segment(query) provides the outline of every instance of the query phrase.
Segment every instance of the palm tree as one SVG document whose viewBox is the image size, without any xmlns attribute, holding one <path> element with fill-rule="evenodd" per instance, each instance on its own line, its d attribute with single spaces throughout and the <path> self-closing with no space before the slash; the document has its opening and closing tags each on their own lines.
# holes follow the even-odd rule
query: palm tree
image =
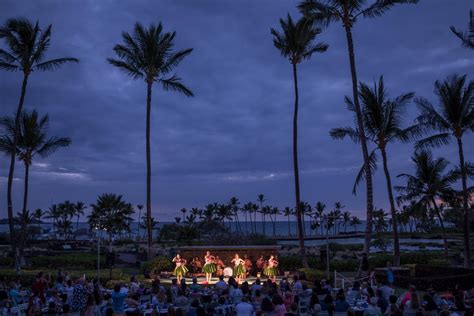
<svg viewBox="0 0 474 316">
<path fill-rule="evenodd" d="M 291 229 L 290 220 L 290 216 L 292 216 L 294 212 L 293 213 L 293 209 L 289 207 L 285 207 L 283 211 L 283 214 L 286 218 L 287 216 L 288 228 L 288 236 L 291 236 Z"/>
<path fill-rule="evenodd" d="M 141 224 L 140 226 L 141 214 L 141 210 L 143 209 L 143 205 L 139 204 L 138 203 L 137 207 L 139 211 L 138 214 L 138 222 L 137 235 L 137 239 L 140 240 L 140 228 Z"/>
<path fill-rule="evenodd" d="M 295 96 L 293 120 L 293 163 L 295 187 L 295 205 L 298 227 L 299 243 L 303 266 L 308 267 L 304 243 L 304 230 L 302 219 L 299 176 L 297 143 L 298 137 L 298 108 L 299 104 L 297 66 L 301 62 L 306 59 L 310 59 L 314 53 L 322 53 L 327 50 L 328 45 L 324 43 L 314 43 L 316 36 L 321 33 L 321 29 L 312 27 L 305 19 L 301 19 L 295 23 L 289 14 L 286 20 L 280 19 L 281 33 L 272 27 L 271 32 L 274 38 L 273 41 L 274 45 L 280 52 L 284 58 L 288 58 L 292 66 Z"/>
<path fill-rule="evenodd" d="M 472 10 L 470 12 L 470 18 L 468 26 L 468 30 L 465 32 L 461 30 L 458 30 L 453 26 L 450 27 L 451 31 L 462 41 L 463 46 L 468 47 L 466 48 L 474 49 L 474 14 Z"/>
<path fill-rule="evenodd" d="M 367 0 L 305 0 L 297 6 L 305 16 L 316 24 L 328 25 L 332 22 L 341 22 L 344 28 L 346 37 L 352 81 L 352 89 L 354 105 L 357 121 L 357 128 L 359 135 L 365 169 L 365 173 L 367 213 L 366 228 L 363 252 L 368 253 L 370 249 L 370 243 L 372 228 L 373 196 L 373 189 L 369 155 L 361 109 L 358 94 L 358 80 L 356 68 L 355 53 L 353 40 L 352 29 L 359 17 L 367 18 L 371 18 L 380 16 L 397 4 L 408 3 L 415 3 L 419 0 L 375 0 L 370 4 L 366 4 Z"/>
<path fill-rule="evenodd" d="M 0 123 L 5 129 L 7 133 L 0 137 L 0 151 L 11 153 L 15 151 L 19 160 L 23 162 L 25 168 L 24 181 L 24 192 L 22 213 L 26 215 L 28 204 L 29 182 L 29 169 L 35 157 L 38 156 L 42 158 L 46 158 L 60 148 L 68 146 L 71 142 L 69 138 L 47 137 L 47 132 L 49 121 L 48 115 L 40 117 L 35 109 L 31 113 L 24 111 L 20 114 L 20 124 L 17 136 L 16 147 L 14 150 L 15 126 L 15 118 L 7 117 L 3 118 Z M 19 241 L 19 252 L 22 257 L 24 248 L 27 229 L 26 223 L 21 223 L 21 233 Z M 25 215 L 20 218 L 25 218 Z"/>
<path fill-rule="evenodd" d="M 448 245 L 442 216 L 437 201 L 454 195 L 454 191 L 450 186 L 457 181 L 459 177 L 456 171 L 444 172 L 449 163 L 443 158 L 434 159 L 430 152 L 423 150 L 415 153 L 412 159 L 415 165 L 415 171 L 414 175 L 408 174 L 401 174 L 397 176 L 406 179 L 406 186 L 396 186 L 395 189 L 400 193 L 399 202 L 414 201 L 417 207 L 422 208 L 425 213 L 432 207 L 438 217 L 442 231 L 444 245 L 445 257 L 448 258 Z"/>
<path fill-rule="evenodd" d="M 56 236 L 56 230 L 57 222 L 59 219 L 60 215 L 60 211 L 57 206 L 57 204 L 54 204 L 49 207 L 48 211 L 46 211 L 46 218 L 48 219 L 52 219 L 53 221 L 53 227 L 55 231 L 55 238 Z"/>
<path fill-rule="evenodd" d="M 176 34 L 175 32 L 164 32 L 161 22 L 157 25 L 153 24 L 147 29 L 143 27 L 140 23 L 136 23 L 132 34 L 125 32 L 122 33 L 123 44 L 118 44 L 113 47 L 118 59 L 108 58 L 108 62 L 124 72 L 133 79 L 140 79 L 145 81 L 147 86 L 146 125 L 146 156 L 147 172 L 146 185 L 147 183 L 146 201 L 148 225 L 148 257 L 151 258 L 152 254 L 152 230 L 150 218 L 152 214 L 151 207 L 151 152 L 150 143 L 151 121 L 151 107 L 152 87 L 155 82 L 160 83 L 165 91 L 175 91 L 180 92 L 189 97 L 193 95 L 192 91 L 187 88 L 176 75 L 168 76 L 178 64 L 187 56 L 191 53 L 192 49 L 186 49 L 175 52 L 173 51 L 174 41 Z"/>
<path fill-rule="evenodd" d="M 187 210 L 186 208 L 182 208 L 180 211 L 183 215 L 182 220 L 184 224 L 185 221 Z"/>
<path fill-rule="evenodd" d="M 38 226 L 38 231 L 41 231 L 41 221 L 42 217 L 47 213 L 38 207 L 33 213 L 34 217 L 37 222 Z"/>
<path fill-rule="evenodd" d="M 459 163 L 463 193 L 462 191 L 464 222 L 463 232 L 464 242 L 464 267 L 469 268 L 471 264 L 469 233 L 469 194 L 467 184 L 467 170 L 464 158 L 463 143 L 463 136 L 467 133 L 474 131 L 474 82 L 470 81 L 466 84 L 466 76 L 453 75 L 447 78 L 444 82 L 435 81 L 435 93 L 439 99 L 438 110 L 426 98 L 418 98 L 415 100 L 422 113 L 417 118 L 418 125 L 428 132 L 433 131 L 438 132 L 422 140 L 417 143 L 417 148 L 436 147 L 448 144 L 452 136 L 456 139 L 458 147 Z"/>
<path fill-rule="evenodd" d="M 0 39 L 4 39 L 7 49 L 0 48 L 0 69 L 13 72 L 20 71 L 23 73 L 23 78 L 20 96 L 15 118 L 15 132 L 13 136 L 13 150 L 11 154 L 7 188 L 7 206 L 9 222 L 10 235 L 12 246 L 12 250 L 16 259 L 18 259 L 18 254 L 16 253 L 13 218 L 12 185 L 13 181 L 15 164 L 17 140 L 17 136 L 20 126 L 20 115 L 22 111 L 29 77 L 33 71 L 39 72 L 56 70 L 66 63 L 71 62 L 78 62 L 78 58 L 70 58 L 68 57 L 45 60 L 46 54 L 50 44 L 52 27 L 50 24 L 44 31 L 40 28 L 38 22 L 35 24 L 26 19 L 21 18 L 17 19 L 8 19 L 4 25 L 0 27 Z M 15 260 L 17 264 L 19 260 Z M 19 266 L 16 264 L 18 270 Z"/>
<path fill-rule="evenodd" d="M 393 251 L 394 249 L 393 265 L 397 267 L 400 265 L 400 250 L 397 223 L 396 219 L 397 215 L 393 193 L 391 178 L 388 166 L 387 151 L 387 145 L 392 142 L 401 141 L 406 142 L 412 139 L 413 135 L 420 134 L 416 125 L 405 129 L 401 127 L 407 103 L 413 98 L 414 93 L 405 93 L 393 99 L 388 99 L 388 92 L 385 87 L 382 75 L 377 86 L 375 82 L 373 89 L 364 83 L 360 83 L 359 96 L 362 101 L 362 114 L 366 138 L 377 147 L 369 155 L 371 165 L 374 171 L 376 167 L 376 151 L 379 150 L 382 156 L 384 170 L 392 220 L 392 231 L 394 244 Z M 347 126 L 346 128 L 334 128 L 330 133 L 333 138 L 340 138 L 349 137 L 358 143 L 360 140 L 358 130 Z M 364 175 L 364 165 L 359 172 L 354 186 L 353 193 L 355 193 L 356 186 L 360 182 Z M 354 103 L 346 96 L 347 107 L 350 111 L 354 112 Z"/>
<path fill-rule="evenodd" d="M 315 206 L 314 208 L 315 212 L 315 218 L 318 219 L 318 220 L 321 224 L 323 220 L 323 214 L 326 207 L 326 206 L 327 205 L 320 201 L 318 201 Z M 321 228 L 321 237 L 323 234 L 323 225 L 319 225 Z"/>
<path fill-rule="evenodd" d="M 78 225 L 79 223 L 80 216 L 83 216 L 84 214 L 84 210 L 87 208 L 84 202 L 80 201 L 77 201 L 75 204 L 75 216 L 77 217 L 76 224 L 76 231 L 80 230 L 79 229 Z"/>
<path fill-rule="evenodd" d="M 256 214 L 258 210 L 260 210 L 260 211 L 262 215 L 263 231 L 264 236 L 265 234 L 265 226 L 263 214 L 264 214 L 263 208 L 263 204 L 266 200 L 264 196 L 264 194 L 260 193 L 257 197 L 257 201 L 259 204 L 259 209 L 257 209 L 255 211 L 254 216 L 255 232 L 257 231 L 256 226 Z"/>
<path fill-rule="evenodd" d="M 92 212 L 88 217 L 88 221 L 91 228 L 97 228 L 107 231 L 109 239 L 109 252 L 112 252 L 113 233 L 130 229 L 130 225 L 133 220 L 131 216 L 134 214 L 134 209 L 131 203 L 128 203 L 122 199 L 122 195 L 118 195 L 110 193 L 100 195 L 95 203 L 91 204 Z"/>
<path fill-rule="evenodd" d="M 354 228 L 354 233 L 358 232 L 357 231 L 357 225 L 360 225 L 361 223 L 360 219 L 356 216 L 352 216 L 351 219 L 350 226 L 353 226 Z"/>
<path fill-rule="evenodd" d="M 349 224 L 351 220 L 351 213 L 347 211 L 345 211 L 344 213 L 343 211 L 342 217 L 344 229 L 344 233 L 347 233 L 347 224 Z"/>
<path fill-rule="evenodd" d="M 231 212 L 234 217 L 235 222 L 236 230 L 238 233 L 241 232 L 240 222 L 238 214 L 239 210 L 239 206 L 240 202 L 237 197 L 231 197 L 231 198 L 228 203 L 231 210 Z"/>
</svg>

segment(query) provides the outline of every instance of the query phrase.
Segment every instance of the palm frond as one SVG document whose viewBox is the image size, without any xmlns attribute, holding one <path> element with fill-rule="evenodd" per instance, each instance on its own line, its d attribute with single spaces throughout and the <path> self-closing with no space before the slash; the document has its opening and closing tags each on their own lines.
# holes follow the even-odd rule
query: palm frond
<svg viewBox="0 0 474 316">
<path fill-rule="evenodd" d="M 181 83 L 181 79 L 175 75 L 172 76 L 172 77 L 164 79 L 159 79 L 159 81 L 162 85 L 164 90 L 169 91 L 175 91 L 180 92 L 189 97 L 190 97 L 194 96 L 193 92 L 189 89 L 183 84 Z"/>
<path fill-rule="evenodd" d="M 365 164 L 363 164 L 359 170 L 359 171 L 355 179 L 354 186 L 353 184 L 352 194 L 355 195 L 357 194 L 357 188 L 360 183 L 365 180 L 366 176 L 366 171 Z M 370 153 L 369 157 L 369 161 L 368 159 L 370 170 L 370 174 L 373 175 L 377 168 L 377 164 L 378 158 L 376 154 L 376 150 L 374 150 Z"/>
<path fill-rule="evenodd" d="M 165 63 L 162 67 L 161 73 L 166 74 L 173 70 L 184 58 L 190 54 L 193 50 L 192 48 L 188 48 L 188 49 L 181 50 L 173 54 L 167 59 Z"/>
<path fill-rule="evenodd" d="M 456 29 L 454 26 L 451 26 L 450 29 L 456 37 L 457 36 L 461 41 L 463 46 L 472 49 L 474 49 L 474 14 L 472 10 L 470 12 L 470 18 L 468 26 L 468 31 L 465 32 L 461 30 Z"/>
<path fill-rule="evenodd" d="M 18 71 L 22 69 L 18 66 L 14 64 L 8 63 L 1 61 L 0 62 L 0 69 L 2 69 L 8 71 Z"/>
<path fill-rule="evenodd" d="M 56 138 L 58 137 L 52 137 L 46 141 L 43 145 L 42 147 L 37 150 L 38 155 L 39 155 L 44 158 L 50 155 L 60 148 L 69 146 L 71 143 L 71 139 L 66 137 Z"/>
<path fill-rule="evenodd" d="M 441 133 L 443 134 L 438 134 L 430 136 L 416 142 L 415 147 L 416 150 L 422 149 L 426 149 L 432 147 L 441 147 L 441 146 L 449 144 L 451 136 L 449 133 Z"/>
<path fill-rule="evenodd" d="M 335 128 L 331 129 L 330 134 L 331 137 L 335 139 L 344 139 L 345 137 L 349 137 L 353 142 L 358 143 L 360 142 L 359 132 L 355 129 L 350 127 L 345 127 L 343 128 Z"/>
<path fill-rule="evenodd" d="M 391 9 L 394 6 L 398 4 L 414 4 L 418 3 L 418 0 L 376 0 L 374 3 L 365 9 L 359 12 L 356 16 L 356 17 L 360 15 L 361 15 L 368 18 L 378 17 L 382 15 L 387 11 Z"/>
<path fill-rule="evenodd" d="M 52 71 L 58 69 L 64 64 L 69 62 L 73 62 L 78 63 L 80 59 L 74 58 L 67 57 L 63 58 L 59 58 L 40 63 L 39 63 L 35 65 L 35 69 L 39 70 L 40 71 Z"/>
<path fill-rule="evenodd" d="M 118 68 L 129 76 L 134 79 L 141 79 L 145 77 L 145 76 L 140 70 L 140 69 L 134 67 L 128 63 L 127 63 L 123 61 L 110 58 L 107 58 L 107 61 L 112 65 Z"/>
</svg>

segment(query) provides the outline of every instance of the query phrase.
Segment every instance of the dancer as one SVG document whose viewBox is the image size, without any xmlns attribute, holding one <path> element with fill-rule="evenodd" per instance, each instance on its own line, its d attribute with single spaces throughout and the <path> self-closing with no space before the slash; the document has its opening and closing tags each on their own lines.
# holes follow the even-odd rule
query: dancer
<svg viewBox="0 0 474 316">
<path fill-rule="evenodd" d="M 180 256 L 179 252 L 173 259 L 172 262 L 173 262 L 177 265 L 176 266 L 174 270 L 174 274 L 177 278 L 178 285 L 179 284 L 180 284 L 183 277 L 188 271 L 187 267 L 186 266 L 186 260 Z"/>
<path fill-rule="evenodd" d="M 203 269 L 202 269 L 205 274 L 206 278 L 206 284 L 210 283 L 210 282 L 212 278 L 212 274 L 217 270 L 215 262 L 215 257 L 211 255 L 210 251 L 207 251 L 205 256 L 204 257 L 205 265 L 204 263 Z"/>
<path fill-rule="evenodd" d="M 269 277 L 270 278 L 275 282 L 276 278 L 277 273 L 278 275 L 278 270 L 277 265 L 278 267 L 278 262 L 274 256 L 272 255 L 271 255 L 267 263 L 266 267 L 263 272 L 265 276 Z"/>
<path fill-rule="evenodd" d="M 234 257 L 231 262 L 232 263 L 234 264 L 233 273 L 233 275 L 236 279 L 239 284 L 241 283 L 241 279 L 244 278 L 245 278 L 246 273 L 244 265 L 245 261 L 241 259 L 237 253 L 236 253 Z"/>
</svg>

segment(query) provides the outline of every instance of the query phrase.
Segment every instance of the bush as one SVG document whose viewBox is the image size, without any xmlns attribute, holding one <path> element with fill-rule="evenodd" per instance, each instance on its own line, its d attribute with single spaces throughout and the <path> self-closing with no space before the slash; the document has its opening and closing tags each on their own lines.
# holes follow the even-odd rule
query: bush
<svg viewBox="0 0 474 316">
<path fill-rule="evenodd" d="M 49 256 L 44 256 L 30 257 L 29 260 L 31 263 L 31 265 L 34 269 L 43 268 L 55 269 L 59 268 L 66 269 L 76 268 L 85 269 L 93 269 L 97 267 L 97 255 L 90 253 L 68 253 L 70 254 L 65 254 Z M 101 258 L 101 266 L 105 268 L 105 254 Z"/>
<path fill-rule="evenodd" d="M 286 271 L 297 271 L 300 267 L 301 269 L 302 263 L 301 258 L 298 256 L 282 256 L 280 257 L 279 258 L 279 266 L 281 270 Z"/>
<path fill-rule="evenodd" d="M 432 259 L 428 261 L 428 264 L 432 266 L 440 266 L 445 267 L 450 266 L 450 264 L 449 260 L 443 259 Z"/>
<path fill-rule="evenodd" d="M 172 270 L 173 265 L 171 261 L 168 257 L 163 256 L 159 256 L 155 258 L 146 262 L 142 265 L 141 270 L 143 274 L 148 274 L 151 272 L 156 271 L 156 273 L 159 273 L 163 271 L 168 271 Z"/>
<path fill-rule="evenodd" d="M 297 271 L 305 275 L 307 281 L 314 282 L 315 280 L 319 280 L 326 279 L 326 272 L 317 269 L 307 268 L 302 268 Z"/>
</svg>

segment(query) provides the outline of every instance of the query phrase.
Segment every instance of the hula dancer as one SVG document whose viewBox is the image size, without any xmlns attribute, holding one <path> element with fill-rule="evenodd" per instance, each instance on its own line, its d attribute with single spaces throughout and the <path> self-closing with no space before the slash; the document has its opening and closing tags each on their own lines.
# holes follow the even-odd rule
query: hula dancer
<svg viewBox="0 0 474 316">
<path fill-rule="evenodd" d="M 238 284 L 242 280 L 240 279 L 245 278 L 246 273 L 244 265 L 245 264 L 244 260 L 241 259 L 238 254 L 235 254 L 235 255 L 231 262 L 232 263 L 234 264 L 233 273 L 233 275 L 236 279 Z"/>
<path fill-rule="evenodd" d="M 185 275 L 188 271 L 187 267 L 186 266 L 186 260 L 179 255 L 181 254 L 176 254 L 172 261 L 173 262 L 177 265 L 176 266 L 174 270 L 174 274 L 177 278 L 178 283 L 181 283 L 181 280 Z"/>
<path fill-rule="evenodd" d="M 263 272 L 265 276 L 271 278 L 274 282 L 276 278 L 277 273 L 278 275 L 278 270 L 277 265 L 278 267 L 278 262 L 272 254 L 269 259 L 266 267 Z"/>
<path fill-rule="evenodd" d="M 204 257 L 205 263 L 202 269 L 206 276 L 206 283 L 210 283 L 212 276 L 213 273 L 217 271 L 216 265 L 215 262 L 215 257 L 210 254 L 210 251 L 207 251 L 205 256 Z"/>
</svg>

